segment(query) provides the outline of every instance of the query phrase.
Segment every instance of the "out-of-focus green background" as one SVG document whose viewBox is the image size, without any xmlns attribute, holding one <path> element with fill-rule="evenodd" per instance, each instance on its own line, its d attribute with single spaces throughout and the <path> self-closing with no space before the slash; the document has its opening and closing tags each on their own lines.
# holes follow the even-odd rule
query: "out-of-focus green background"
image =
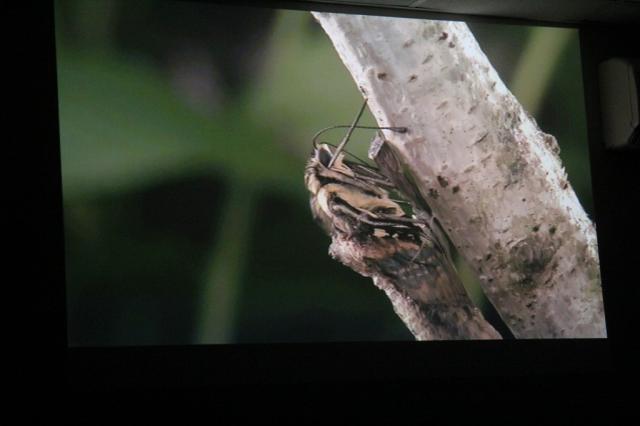
<svg viewBox="0 0 640 426">
<path fill-rule="evenodd" d="M 322 127 L 350 122 L 361 104 L 362 98 L 326 36 L 308 12 L 221 6 L 203 3 L 150 1 L 58 0 L 55 4 L 65 231 L 69 345 L 76 346 L 266 342 L 413 340 L 383 295 L 371 282 L 328 258 L 329 239 L 311 219 L 302 176 L 313 133 Z M 588 214 L 592 205 L 577 31 L 572 30 L 470 23 L 472 31 L 507 85 L 535 117 L 542 129 L 558 138 L 570 180 Z M 349 149 L 363 157 L 373 131 L 357 131 Z M 474 300 L 487 307 L 467 267 L 458 265 Z M 374 124 L 369 115 L 363 123 Z"/>
</svg>

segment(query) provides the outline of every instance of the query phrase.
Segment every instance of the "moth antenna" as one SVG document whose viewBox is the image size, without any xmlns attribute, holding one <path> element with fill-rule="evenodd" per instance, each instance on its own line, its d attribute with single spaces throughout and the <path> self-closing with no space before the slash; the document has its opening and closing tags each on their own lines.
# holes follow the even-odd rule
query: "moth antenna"
<svg viewBox="0 0 640 426">
<path fill-rule="evenodd" d="M 336 125 L 327 127 L 322 129 L 315 134 L 312 139 L 312 144 L 314 148 L 317 148 L 317 138 L 322 134 L 330 130 L 340 128 L 348 128 L 349 130 L 337 148 L 330 162 L 328 167 L 332 166 L 339 153 L 341 152 L 348 141 L 355 128 L 363 129 L 386 130 L 392 130 L 401 133 L 405 133 L 408 129 L 405 127 L 390 127 L 368 126 L 359 126 L 357 125 L 362 115 L 367 104 L 367 99 L 365 98 L 364 102 L 352 124 L 350 125 Z"/>
<path fill-rule="evenodd" d="M 390 127 L 368 126 L 352 126 L 356 129 L 386 130 L 394 131 L 400 133 L 405 133 L 409 130 L 405 127 Z M 330 130 L 342 128 L 351 128 L 351 125 L 333 125 L 320 130 L 313 136 L 312 141 L 314 148 L 317 148 L 317 138 L 322 134 Z"/>
<path fill-rule="evenodd" d="M 349 128 L 345 136 L 341 142 L 336 149 L 333 156 L 330 161 L 327 167 L 330 169 L 348 141 L 363 113 L 366 107 L 367 103 L 366 97 L 357 115 L 352 124 Z"/>
</svg>

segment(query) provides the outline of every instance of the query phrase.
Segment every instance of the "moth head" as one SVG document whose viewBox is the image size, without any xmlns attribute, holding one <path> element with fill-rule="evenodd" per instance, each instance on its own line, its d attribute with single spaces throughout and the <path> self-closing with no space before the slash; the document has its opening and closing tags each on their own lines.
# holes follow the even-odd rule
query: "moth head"
<svg viewBox="0 0 640 426">
<path fill-rule="evenodd" d="M 339 179 L 341 175 L 353 176 L 353 172 L 349 166 L 344 162 L 344 153 L 338 153 L 338 155 L 334 160 L 335 147 L 328 144 L 315 144 L 305 170 L 305 183 L 310 192 L 315 195 L 321 189 L 323 178 L 328 178 L 334 180 Z"/>
<path fill-rule="evenodd" d="M 326 169 L 334 169 L 337 163 L 341 163 L 344 156 L 344 153 L 339 153 L 337 158 L 334 160 L 332 165 L 332 160 L 335 155 L 335 147 L 331 145 L 324 143 L 319 144 L 314 144 L 313 151 L 312 150 L 310 161 L 315 163 L 318 167 L 319 170 Z"/>
<path fill-rule="evenodd" d="M 326 144 L 314 144 L 312 152 L 305 169 L 305 183 L 309 191 L 314 195 L 316 195 L 322 186 L 320 179 L 321 176 L 327 172 L 329 163 L 330 163 L 333 156 L 333 152 L 330 146 Z"/>
<path fill-rule="evenodd" d="M 332 149 L 329 145 L 325 144 L 319 144 L 315 149 L 314 155 L 319 164 L 326 168 L 328 168 L 334 154 Z"/>
<path fill-rule="evenodd" d="M 354 174 L 349 164 L 345 160 L 345 151 L 339 152 L 336 156 L 336 148 L 327 144 L 319 144 L 314 151 L 314 155 L 319 166 L 319 171 L 322 173 L 337 173 L 349 176 L 353 176 Z"/>
</svg>

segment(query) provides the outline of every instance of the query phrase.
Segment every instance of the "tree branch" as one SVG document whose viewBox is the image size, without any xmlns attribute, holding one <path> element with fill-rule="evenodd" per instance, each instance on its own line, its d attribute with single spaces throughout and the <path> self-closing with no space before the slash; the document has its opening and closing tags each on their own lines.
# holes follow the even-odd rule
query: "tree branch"
<svg viewBox="0 0 640 426">
<path fill-rule="evenodd" d="M 399 165 L 392 169 L 383 167 L 392 179 L 418 188 L 411 196 L 416 205 L 428 204 L 458 250 L 475 270 L 487 295 L 517 338 L 580 337 L 602 337 L 606 336 L 595 229 L 585 213 L 568 181 L 558 155 L 559 149 L 553 136 L 543 133 L 502 82 L 464 23 L 313 12 L 315 16 L 331 39 L 338 53 L 365 97 L 379 125 L 408 127 L 408 133 L 384 132 L 385 138 Z"/>
<path fill-rule="evenodd" d="M 363 244 L 356 240 L 339 234 L 333 234 L 329 253 L 335 258 L 361 275 L 371 277 L 375 285 L 387 295 L 396 313 L 402 320 L 417 340 L 466 340 L 501 339 L 500 335 L 485 319 L 466 294 L 463 286 L 456 275 L 442 272 L 429 273 L 428 263 L 431 255 L 428 248 L 419 253 L 415 263 L 411 261 L 398 261 L 395 255 L 389 259 L 388 247 L 383 243 L 375 244 L 367 243 Z M 385 271 L 392 262 L 393 278 Z"/>
</svg>

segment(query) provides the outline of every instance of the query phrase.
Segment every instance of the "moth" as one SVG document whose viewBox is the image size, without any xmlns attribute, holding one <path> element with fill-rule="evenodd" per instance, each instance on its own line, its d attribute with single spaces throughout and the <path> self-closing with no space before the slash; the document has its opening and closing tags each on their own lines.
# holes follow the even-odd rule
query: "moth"
<svg viewBox="0 0 640 426">
<path fill-rule="evenodd" d="M 416 305 L 420 314 L 429 324 L 428 338 L 476 338 L 479 333 L 468 328 L 475 327 L 478 320 L 484 321 L 468 297 L 455 269 L 444 232 L 428 207 L 419 208 L 405 198 L 396 185 L 377 167 L 370 165 L 347 152 L 344 148 L 355 128 L 384 129 L 404 133 L 409 129 L 400 127 L 369 127 L 357 125 L 366 105 L 366 100 L 351 126 L 332 126 L 318 132 L 312 139 L 313 149 L 305 169 L 304 180 L 309 193 L 312 216 L 332 239 L 332 255 L 362 275 L 381 278 L 390 282 Z M 349 129 L 338 146 L 317 140 L 327 130 L 345 127 Z M 490 325 L 490 333 L 479 338 L 500 338 Z M 384 143 L 383 137 L 378 134 L 378 139 Z"/>
</svg>

